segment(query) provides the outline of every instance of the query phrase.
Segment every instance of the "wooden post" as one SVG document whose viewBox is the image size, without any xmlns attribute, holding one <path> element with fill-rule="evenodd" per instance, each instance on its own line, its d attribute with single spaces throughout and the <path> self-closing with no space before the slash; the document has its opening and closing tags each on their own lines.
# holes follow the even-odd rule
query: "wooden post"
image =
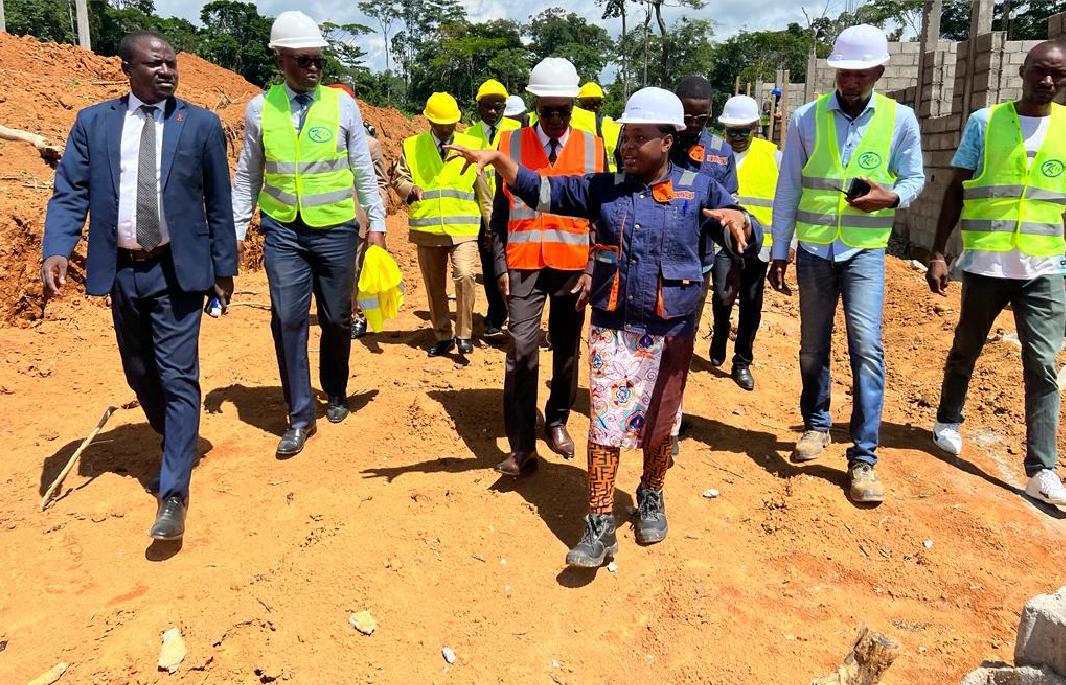
<svg viewBox="0 0 1066 685">
<path fill-rule="evenodd" d="M 0 0 L 0 32 L 6 32 L 6 19 L 4 9 L 4 1 Z"/>
<path fill-rule="evenodd" d="M 752 86 L 751 82 L 747 82 L 746 87 L 746 95 L 750 97 L 751 95 L 752 90 Z"/>
<path fill-rule="evenodd" d="M 789 99 L 790 77 L 790 69 L 783 69 L 781 88 L 782 92 L 781 103 L 781 120 L 780 133 L 781 147 L 783 148 L 789 122 L 790 110 Z"/>
<path fill-rule="evenodd" d="M 739 87 L 740 83 L 739 79 L 739 75 L 735 77 L 735 81 L 733 94 L 734 96 L 739 94 Z"/>
<path fill-rule="evenodd" d="M 86 50 L 91 51 L 91 46 L 87 0 L 75 0 L 77 19 L 78 36 L 80 46 Z"/>
</svg>

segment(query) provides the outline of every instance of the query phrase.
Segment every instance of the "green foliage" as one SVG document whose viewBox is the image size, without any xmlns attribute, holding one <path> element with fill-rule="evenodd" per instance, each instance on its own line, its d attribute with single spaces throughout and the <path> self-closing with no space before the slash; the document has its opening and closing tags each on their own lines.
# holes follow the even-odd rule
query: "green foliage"
<svg viewBox="0 0 1066 685">
<path fill-rule="evenodd" d="M 1002 0 L 994 4 L 992 31 L 1007 31 L 1009 40 L 1039 40 L 1047 37 L 1047 20 L 1051 15 L 1066 12 L 1066 0 Z M 941 26 L 941 38 L 953 40 L 964 40 L 968 37 L 970 24 L 970 0 L 945 0 Z"/>
<path fill-rule="evenodd" d="M 264 87 L 274 80 L 277 73 L 272 52 L 268 47 L 272 18 L 259 15 L 254 3 L 235 0 L 212 0 L 202 8 L 200 18 L 205 28 L 201 33 L 201 43 L 197 52 L 204 58 L 233 70 L 252 83 Z"/>
<path fill-rule="evenodd" d="M 594 80 L 610 61 L 614 44 L 606 30 L 576 14 L 557 8 L 551 8 L 531 18 L 527 30 L 531 41 L 529 48 L 532 53 L 534 63 L 549 56 L 564 57 L 572 62 L 582 80 Z"/>
<path fill-rule="evenodd" d="M 76 28 L 71 20 L 73 9 L 71 0 L 4 0 L 5 16 L 7 32 L 13 35 L 32 35 L 42 40 L 48 41 L 72 43 L 77 42 Z"/>
</svg>

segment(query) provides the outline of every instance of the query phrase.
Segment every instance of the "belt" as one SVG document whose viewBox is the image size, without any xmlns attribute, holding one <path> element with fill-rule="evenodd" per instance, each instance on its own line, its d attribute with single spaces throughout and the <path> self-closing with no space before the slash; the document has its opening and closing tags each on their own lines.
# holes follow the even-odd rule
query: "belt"
<svg viewBox="0 0 1066 685">
<path fill-rule="evenodd" d="M 160 256 L 169 251 L 169 243 L 164 243 L 156 247 L 151 250 L 118 248 L 118 256 L 128 261 L 137 262 L 143 262 Z"/>
</svg>

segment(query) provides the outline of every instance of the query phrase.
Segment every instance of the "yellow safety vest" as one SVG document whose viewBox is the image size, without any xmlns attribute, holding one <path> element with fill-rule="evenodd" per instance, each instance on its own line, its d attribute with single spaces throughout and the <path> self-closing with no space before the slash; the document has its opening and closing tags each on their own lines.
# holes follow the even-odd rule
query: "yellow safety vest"
<svg viewBox="0 0 1066 685">
<path fill-rule="evenodd" d="M 762 223 L 765 248 L 772 245 L 772 209 L 779 173 L 779 169 L 776 156 L 777 146 L 763 139 L 753 137 L 747 153 L 737 167 L 739 188 L 737 201 Z"/>
<path fill-rule="evenodd" d="M 1050 125 L 1044 143 L 1034 159 L 1029 163 L 1017 113 L 1013 101 L 992 106 L 985 135 L 982 171 L 977 178 L 963 182 L 964 198 L 961 224 L 964 250 L 1002 252 L 1017 249 L 1030 256 L 1063 255 L 1066 250 L 1064 235 L 1063 214 L 1066 209 L 1066 107 L 1052 103 Z"/>
<path fill-rule="evenodd" d="M 423 199 L 412 203 L 408 209 L 410 229 L 436 235 L 447 235 L 453 237 L 478 236 L 481 222 L 480 209 L 474 189 L 476 178 L 476 167 L 471 164 L 464 173 L 464 161 L 457 157 L 445 163 L 441 158 L 435 138 L 429 131 L 405 139 L 403 144 L 405 156 L 412 175 L 413 183 L 423 190 Z M 453 144 L 475 149 L 479 147 L 479 140 L 457 131 L 453 136 Z"/>
<path fill-rule="evenodd" d="M 848 180 L 862 176 L 871 179 L 884 186 L 893 187 L 896 177 L 888 168 L 897 107 L 895 100 L 874 93 L 874 115 L 846 169 L 842 167 L 834 115 L 828 108 L 830 98 L 837 97 L 834 91 L 818 99 L 816 106 L 816 133 L 814 151 L 802 171 L 802 191 L 797 213 L 796 232 L 798 241 L 816 244 L 830 244 L 839 239 L 850 247 L 869 249 L 887 246 L 895 219 L 895 208 L 866 213 L 847 204 L 843 190 Z"/>
<path fill-rule="evenodd" d="M 616 172 L 615 152 L 620 136 L 621 126 L 605 115 L 601 117 L 597 127 L 597 116 L 595 112 L 574 105 L 571 119 L 571 127 L 598 136 L 603 140 L 607 158 L 608 170 L 612 173 Z"/>
<path fill-rule="evenodd" d="M 265 161 L 263 186 L 257 200 L 262 211 L 279 222 L 293 222 L 299 214 L 305 224 L 312 227 L 329 227 L 350 221 L 356 217 L 353 189 L 354 175 L 349 166 L 347 149 L 340 137 L 340 90 L 317 86 L 302 128 L 298 134 L 293 124 L 290 101 L 284 85 L 274 85 L 266 92 L 261 120 Z"/>
<path fill-rule="evenodd" d="M 502 116 L 497 125 L 494 138 L 491 142 L 487 138 L 485 129 L 486 125 L 481 121 L 467 129 L 463 133 L 479 140 L 481 149 L 497 149 L 503 132 L 521 129 L 521 123 Z M 495 193 L 496 188 L 495 169 L 492 165 L 488 165 L 483 171 L 491 193 Z"/>
</svg>

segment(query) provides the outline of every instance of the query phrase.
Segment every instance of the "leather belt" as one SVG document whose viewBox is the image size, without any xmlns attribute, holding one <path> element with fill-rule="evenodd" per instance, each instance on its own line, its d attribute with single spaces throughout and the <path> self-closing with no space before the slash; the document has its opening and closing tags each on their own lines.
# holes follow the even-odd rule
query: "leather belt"
<svg viewBox="0 0 1066 685">
<path fill-rule="evenodd" d="M 136 249 L 118 248 L 118 255 L 128 261 L 137 262 L 143 262 L 160 256 L 169 251 L 169 243 L 164 243 L 150 250 Z"/>
</svg>

